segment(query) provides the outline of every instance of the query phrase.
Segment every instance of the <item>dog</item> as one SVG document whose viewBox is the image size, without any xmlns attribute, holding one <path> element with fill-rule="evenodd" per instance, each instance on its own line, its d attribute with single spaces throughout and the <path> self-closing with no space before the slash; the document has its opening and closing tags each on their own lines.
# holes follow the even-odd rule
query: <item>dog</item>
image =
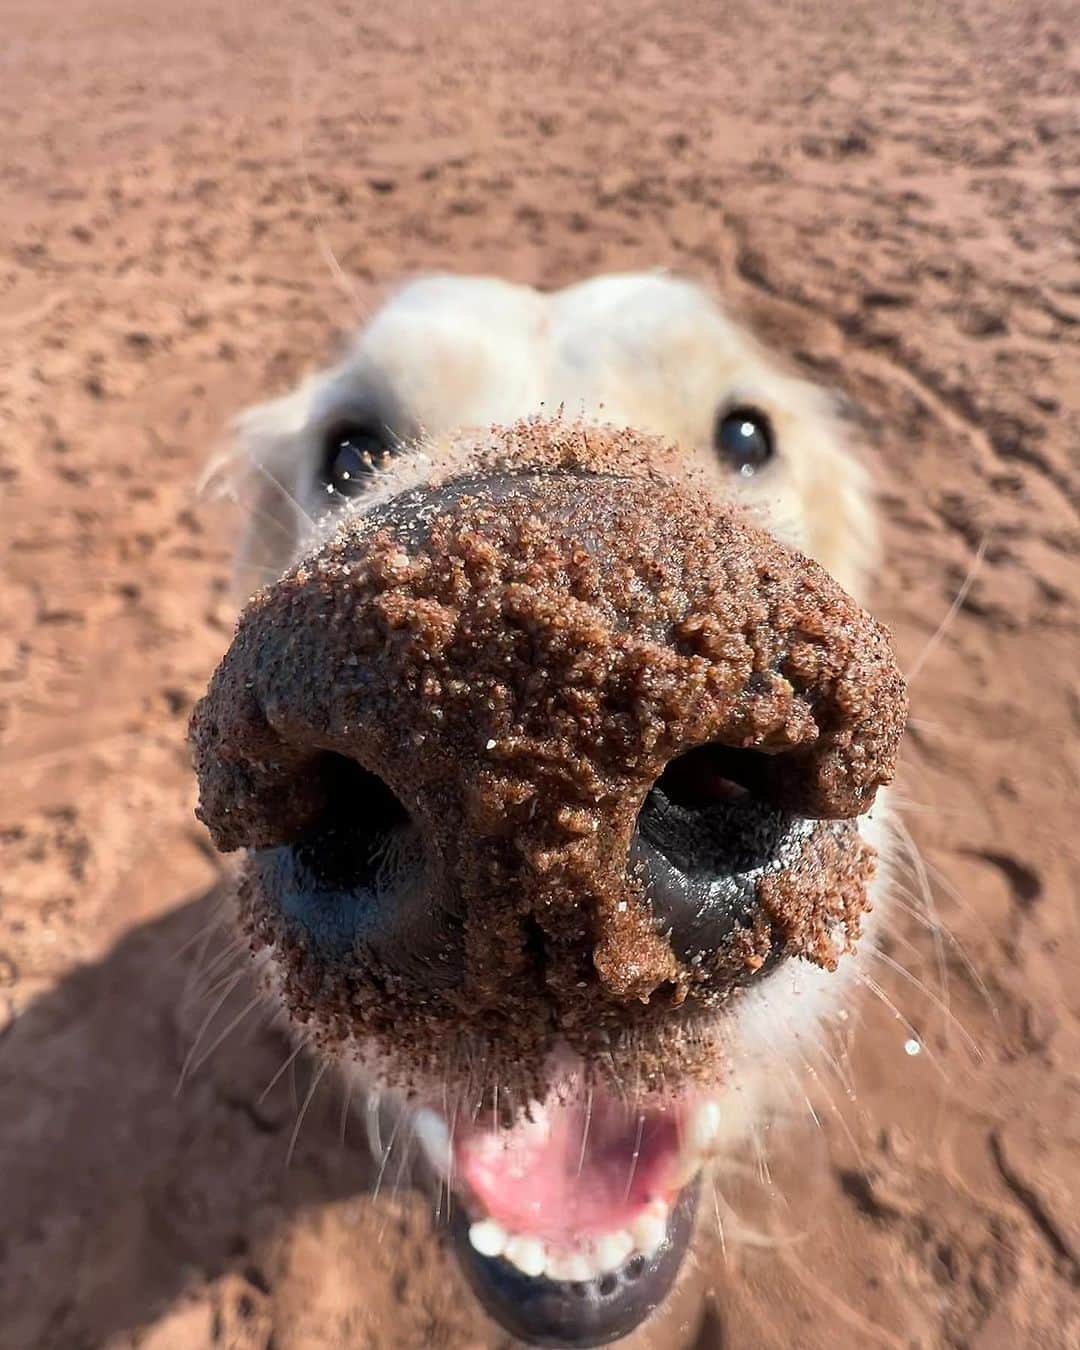
<svg viewBox="0 0 1080 1350">
<path fill-rule="evenodd" d="M 354 337 L 339 363 L 240 417 L 230 467 L 247 512 L 237 571 L 257 593 L 191 725 L 203 817 L 220 848 L 247 850 L 237 907 L 264 980 L 304 1038 L 366 1093 L 374 1145 L 408 1134 L 448 1204 L 452 1244 L 484 1308 L 527 1344 L 602 1345 L 628 1333 L 663 1303 L 690 1244 L 700 1172 L 736 1156 L 849 1001 L 861 950 L 886 910 L 890 848 L 887 797 L 906 703 L 887 634 L 861 608 L 880 557 L 870 486 L 825 392 L 788 371 L 699 285 L 660 273 L 602 276 L 549 294 L 496 279 L 430 276 L 403 286 Z"/>
</svg>

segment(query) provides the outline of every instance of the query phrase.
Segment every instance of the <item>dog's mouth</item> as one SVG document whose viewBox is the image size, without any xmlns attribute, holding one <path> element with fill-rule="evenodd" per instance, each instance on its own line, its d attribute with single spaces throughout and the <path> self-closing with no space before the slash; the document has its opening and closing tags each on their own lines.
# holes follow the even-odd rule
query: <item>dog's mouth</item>
<svg viewBox="0 0 1080 1350">
<path fill-rule="evenodd" d="M 430 1107 L 415 1112 L 412 1126 L 426 1161 L 450 1195 L 446 1219 L 459 1262 L 486 1310 L 515 1335 L 536 1345 L 600 1346 L 628 1333 L 662 1303 L 676 1277 L 691 1238 L 699 1175 L 718 1143 L 722 1114 L 716 1100 L 697 1096 L 637 1110 L 604 1089 L 568 1089 L 565 1081 L 543 1101 L 519 1112 L 511 1123 L 451 1121 Z"/>
</svg>

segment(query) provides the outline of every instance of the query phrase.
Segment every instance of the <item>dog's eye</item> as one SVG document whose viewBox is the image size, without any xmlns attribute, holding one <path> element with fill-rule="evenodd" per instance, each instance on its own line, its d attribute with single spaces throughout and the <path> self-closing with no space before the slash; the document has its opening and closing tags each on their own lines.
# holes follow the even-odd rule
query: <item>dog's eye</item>
<svg viewBox="0 0 1080 1350">
<path fill-rule="evenodd" d="M 771 425 L 766 415 L 753 407 L 740 406 L 721 411 L 717 419 L 714 434 L 714 447 L 730 467 L 745 477 L 751 476 L 772 458 L 774 451 L 774 439 Z"/>
<path fill-rule="evenodd" d="M 354 423 L 344 423 L 331 428 L 326 434 L 324 442 L 323 467 L 321 476 L 327 492 L 345 497 L 352 497 L 364 490 L 377 470 L 385 467 L 393 453 L 382 430 Z"/>
</svg>

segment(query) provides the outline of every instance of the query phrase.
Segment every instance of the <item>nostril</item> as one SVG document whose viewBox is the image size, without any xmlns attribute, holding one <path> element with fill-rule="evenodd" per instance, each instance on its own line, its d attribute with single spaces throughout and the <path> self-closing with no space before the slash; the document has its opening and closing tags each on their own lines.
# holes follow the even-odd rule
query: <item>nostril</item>
<svg viewBox="0 0 1080 1350">
<path fill-rule="evenodd" d="M 704 810 L 717 803 L 738 801 L 752 795 L 761 795 L 764 785 L 765 756 L 759 752 L 718 745 L 706 745 L 695 748 L 670 762 L 655 786 L 670 801 L 691 810 Z"/>
<path fill-rule="evenodd" d="M 727 950 L 741 934 L 753 935 L 764 921 L 757 893 L 759 879 L 790 864 L 815 824 L 772 805 L 768 796 L 777 757 L 720 745 L 705 745 L 672 760 L 648 794 L 639 813 L 631 855 L 655 918 L 669 935 L 677 957 L 697 967 L 706 957 Z"/>
<path fill-rule="evenodd" d="M 365 943 L 377 947 L 392 942 L 402 915 L 411 912 L 423 895 L 426 860 L 421 833 L 403 803 L 379 776 L 343 756 L 329 753 L 320 756 L 309 770 L 320 778 L 320 795 L 326 804 L 320 814 L 295 840 L 251 853 L 261 892 L 288 925 L 327 957 L 343 958 Z"/>
<path fill-rule="evenodd" d="M 320 886 L 376 891 L 393 890 L 394 869 L 402 869 L 405 853 L 416 853 L 419 839 L 408 811 L 394 792 L 379 776 L 342 755 L 328 753 L 317 760 L 315 770 L 323 781 L 325 810 L 292 846 Z"/>
</svg>

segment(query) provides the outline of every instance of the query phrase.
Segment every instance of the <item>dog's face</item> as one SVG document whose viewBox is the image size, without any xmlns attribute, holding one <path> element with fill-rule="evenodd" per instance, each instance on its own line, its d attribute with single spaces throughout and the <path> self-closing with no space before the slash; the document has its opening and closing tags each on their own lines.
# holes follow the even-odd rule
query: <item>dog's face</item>
<svg viewBox="0 0 1080 1350">
<path fill-rule="evenodd" d="M 503 1325 L 533 1343 L 602 1344 L 636 1326 L 666 1294 L 687 1248 L 701 1166 L 744 1138 L 846 987 L 837 962 L 855 947 L 870 900 L 881 826 L 873 795 L 892 773 L 905 703 L 887 635 L 857 604 L 876 546 L 863 475 L 844 447 L 823 395 L 782 371 L 697 288 L 658 276 L 602 278 L 549 296 L 494 281 L 439 278 L 412 284 L 375 316 L 340 365 L 241 420 L 252 511 L 241 564 L 276 580 L 253 600 L 192 724 L 203 816 L 220 847 L 245 849 L 239 912 L 269 979 L 306 1036 L 406 1120 L 439 1184 L 452 1192 L 455 1243 L 475 1289 Z"/>
</svg>

